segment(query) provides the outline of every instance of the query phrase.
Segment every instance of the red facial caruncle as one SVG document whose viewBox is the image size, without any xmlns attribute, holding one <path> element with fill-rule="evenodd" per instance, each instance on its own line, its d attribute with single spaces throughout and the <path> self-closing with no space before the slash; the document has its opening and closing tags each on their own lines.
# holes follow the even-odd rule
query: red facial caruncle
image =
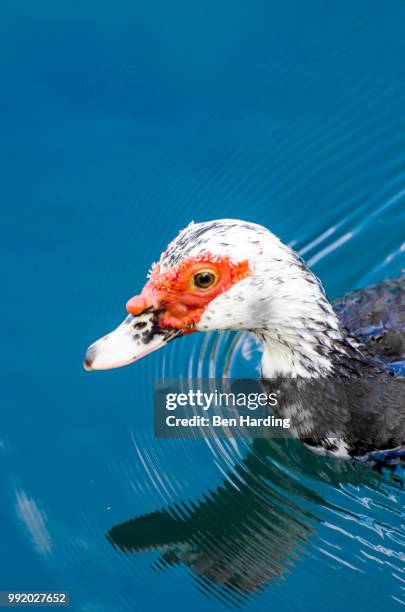
<svg viewBox="0 0 405 612">
<path fill-rule="evenodd" d="M 159 263 L 154 266 L 149 280 L 144 287 L 141 294 L 133 297 L 127 303 L 126 308 L 129 314 L 137 315 L 151 307 L 159 313 L 158 320 L 159 326 L 193 331 L 193 327 L 200 319 L 207 305 L 215 298 L 251 273 L 247 260 L 233 262 L 228 256 L 216 256 L 207 252 L 195 257 L 189 258 L 178 265 L 164 271 Z"/>
</svg>

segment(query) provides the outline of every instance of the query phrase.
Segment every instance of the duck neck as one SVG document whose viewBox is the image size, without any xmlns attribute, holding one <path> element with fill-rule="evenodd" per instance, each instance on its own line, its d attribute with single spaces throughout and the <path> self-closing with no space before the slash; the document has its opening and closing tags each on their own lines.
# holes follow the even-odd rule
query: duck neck
<svg viewBox="0 0 405 612">
<path fill-rule="evenodd" d="M 291 378 L 299 377 L 315 378 L 333 375 L 351 375 L 358 367 L 360 363 L 364 365 L 366 361 L 359 348 L 359 344 L 355 338 L 351 337 L 341 325 L 337 316 L 317 280 L 308 270 L 310 282 L 305 295 L 292 291 L 290 297 L 285 293 L 281 301 L 269 300 L 265 326 L 255 332 L 263 344 L 262 375 L 266 378 L 286 377 Z"/>
</svg>

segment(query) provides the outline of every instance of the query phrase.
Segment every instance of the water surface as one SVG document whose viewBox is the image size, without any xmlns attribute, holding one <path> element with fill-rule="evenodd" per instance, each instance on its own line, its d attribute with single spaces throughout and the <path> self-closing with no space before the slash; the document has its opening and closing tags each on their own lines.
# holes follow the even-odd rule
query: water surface
<svg viewBox="0 0 405 612">
<path fill-rule="evenodd" d="M 2 221 L 3 283 L 2 419 L 0 433 L 1 473 L 1 589 L 69 589 L 73 610 L 149 610 L 193 608 L 196 612 L 245 605 L 251 610 L 313 610 L 315 606 L 333 610 L 397 610 L 404 604 L 404 495 L 399 484 L 357 466 L 319 459 L 298 445 L 222 441 L 156 440 L 153 436 L 153 382 L 156 376 L 218 375 L 249 376 L 256 372 L 257 349 L 249 337 L 192 335 L 130 367 L 112 372 L 85 373 L 80 363 L 86 346 L 123 319 L 125 301 L 142 287 L 148 268 L 179 229 L 189 222 L 225 217 L 241 218 L 264 224 L 299 251 L 322 280 L 331 299 L 357 287 L 399 275 L 404 265 L 405 139 L 405 8 L 402 2 L 211 2 L 202 4 L 150 2 L 21 2 L 3 2 L 0 9 Z"/>
</svg>

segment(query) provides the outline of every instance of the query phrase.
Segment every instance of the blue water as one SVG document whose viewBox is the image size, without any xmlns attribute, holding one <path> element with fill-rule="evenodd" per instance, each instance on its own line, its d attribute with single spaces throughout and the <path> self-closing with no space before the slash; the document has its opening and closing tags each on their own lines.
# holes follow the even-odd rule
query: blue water
<svg viewBox="0 0 405 612">
<path fill-rule="evenodd" d="M 0 432 L 1 541 L 0 589 L 63 589 L 71 592 L 72 609 L 85 611 L 178 610 L 213 611 L 244 604 L 251 610 L 397 610 L 405 603 L 404 493 L 395 481 L 369 473 L 364 466 L 339 467 L 298 447 L 254 448 L 228 441 L 158 440 L 153 437 L 153 383 L 155 376 L 253 374 L 256 351 L 249 338 L 192 334 L 128 368 L 88 374 L 81 368 L 85 347 L 123 319 L 125 301 L 142 287 L 147 270 L 169 241 L 186 223 L 229 216 L 262 223 L 296 248 L 319 275 L 330 297 L 399 274 L 404 267 L 405 139 L 405 7 L 402 1 L 314 2 L 183 2 L 2 0 L 0 11 L 1 198 L 3 283 L 2 414 Z M 139 550 L 125 553 L 105 536 L 126 520 L 159 511 L 133 523 L 129 533 L 114 532 Z"/>
</svg>

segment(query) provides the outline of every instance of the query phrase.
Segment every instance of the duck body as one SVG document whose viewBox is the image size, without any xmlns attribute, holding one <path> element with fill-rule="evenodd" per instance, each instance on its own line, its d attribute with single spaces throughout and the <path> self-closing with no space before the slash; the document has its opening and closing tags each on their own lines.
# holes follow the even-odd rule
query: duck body
<svg viewBox="0 0 405 612">
<path fill-rule="evenodd" d="M 296 253 L 263 226 L 239 220 L 224 219 L 188 225 L 168 246 L 150 272 L 148 280 L 141 293 L 127 302 L 128 317 L 116 330 L 90 346 L 85 357 L 85 369 L 107 369 L 130 363 L 187 333 L 228 330 L 249 330 L 263 344 L 262 377 L 277 385 L 285 398 L 283 409 L 295 413 L 303 426 L 298 432 L 299 437 L 316 450 L 333 451 L 339 456 L 354 457 L 388 448 L 397 451 L 405 441 L 404 411 L 405 407 L 404 380 L 400 375 L 401 363 L 405 356 L 405 277 L 388 281 L 350 293 L 331 304 L 326 297 L 320 282 Z M 301 397 L 307 397 L 306 405 L 302 406 Z M 347 381 L 353 382 L 349 390 Z"/>
<path fill-rule="evenodd" d="M 327 375 L 321 376 L 290 378 L 280 377 L 272 378 L 269 385 L 272 389 L 277 388 L 282 397 L 280 416 L 292 418 L 295 435 L 303 440 L 308 447 L 315 452 L 342 458 L 366 461 L 378 468 L 396 466 L 405 460 L 405 345 L 405 277 L 389 280 L 351 292 L 335 300 L 332 305 L 342 331 L 342 336 L 328 353 L 333 367 Z M 262 369 L 262 377 L 267 373 Z"/>
<path fill-rule="evenodd" d="M 394 369 L 400 370 L 404 367 L 405 355 L 405 275 L 397 279 L 392 279 L 351 292 L 333 302 L 333 306 L 343 326 L 347 329 L 348 333 L 356 337 L 363 346 L 373 355 Z"/>
<path fill-rule="evenodd" d="M 356 385 L 362 400 L 358 396 L 351 406 L 351 414 L 348 439 L 346 446 L 348 456 L 361 460 L 375 463 L 377 467 L 388 466 L 395 466 L 405 459 L 405 276 L 395 279 L 389 279 L 373 285 L 353 291 L 334 301 L 333 307 L 342 325 L 349 335 L 357 339 L 367 359 L 365 367 L 358 365 L 356 369 L 365 378 L 363 384 Z"/>
</svg>

